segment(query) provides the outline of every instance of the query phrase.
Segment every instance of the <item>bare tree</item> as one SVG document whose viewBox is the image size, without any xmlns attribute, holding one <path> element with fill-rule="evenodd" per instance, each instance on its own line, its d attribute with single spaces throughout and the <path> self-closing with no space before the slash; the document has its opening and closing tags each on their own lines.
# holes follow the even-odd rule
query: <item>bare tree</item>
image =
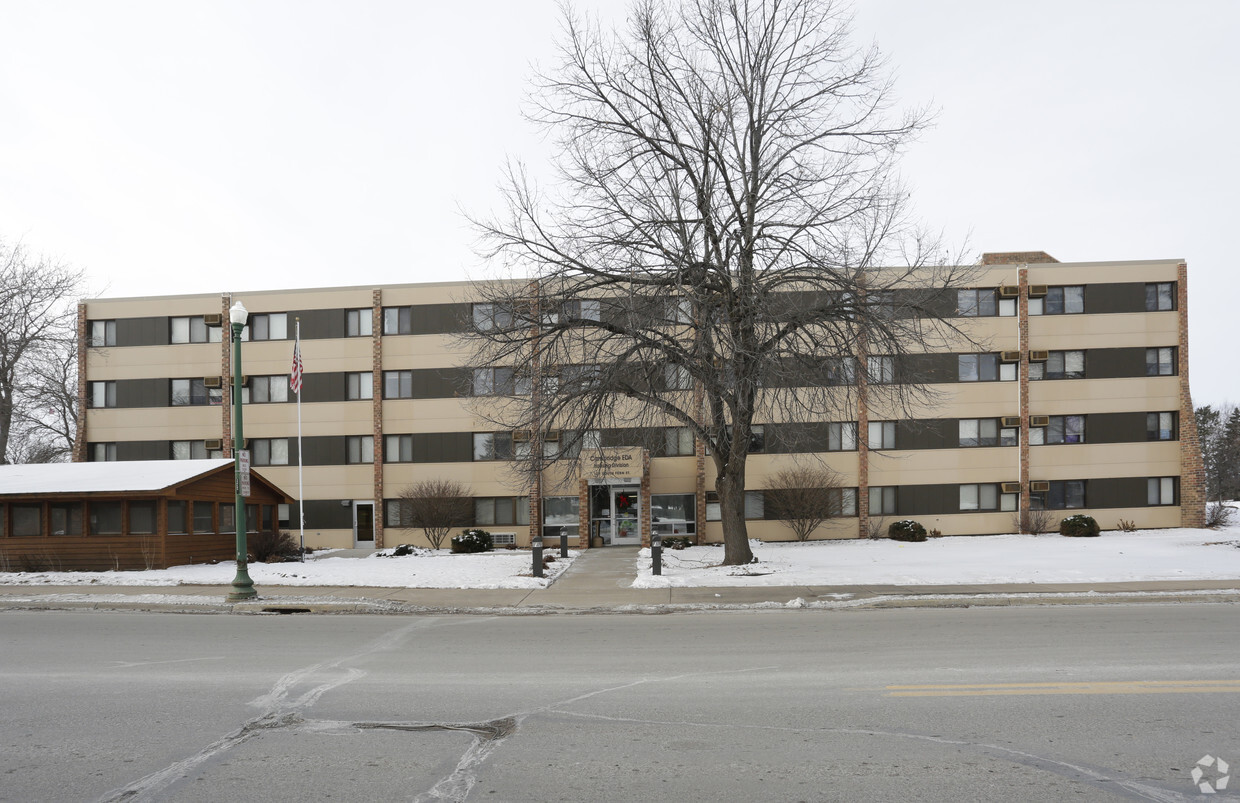
<svg viewBox="0 0 1240 803">
<path fill-rule="evenodd" d="M 455 481 L 439 479 L 421 481 L 407 487 L 400 493 L 401 521 L 404 529 L 423 529 L 432 549 L 440 549 L 444 539 L 453 528 L 471 524 L 474 516 L 473 500 L 468 488 Z"/>
<path fill-rule="evenodd" d="M 485 304 L 476 307 L 472 341 L 478 414 L 504 427 L 531 430 L 535 460 L 545 459 L 537 433 L 561 430 L 559 460 L 574 454 L 588 431 L 688 428 L 714 461 L 727 565 L 751 561 L 743 508 L 747 465 L 756 423 L 854 420 L 857 399 L 898 412 L 926 396 L 918 374 L 917 352 L 943 349 L 955 330 L 940 317 L 954 309 L 954 295 L 943 291 L 965 280 L 935 241 L 910 222 L 906 193 L 894 173 L 898 155 L 928 122 L 924 111 L 892 115 L 891 83 L 879 52 L 850 46 L 848 15 L 831 0 L 637 0 L 623 33 L 607 34 L 568 14 L 559 66 L 537 79 L 532 117 L 558 136 L 558 191 L 543 198 L 516 164 L 506 172 L 507 212 L 478 222 L 485 256 L 526 279 L 492 282 Z"/>
<path fill-rule="evenodd" d="M 57 462 L 67 460 L 71 454 L 78 427 L 78 374 L 76 338 L 53 340 L 36 350 L 23 369 L 23 381 L 18 384 L 18 395 L 10 439 L 10 456 L 14 462 Z"/>
<path fill-rule="evenodd" d="M 828 520 L 841 515 L 843 498 L 843 488 L 837 473 L 825 467 L 798 466 L 779 471 L 770 478 L 771 489 L 765 492 L 766 509 L 783 522 L 793 531 L 798 541 L 806 541 L 815 530 Z"/>
<path fill-rule="evenodd" d="M 70 302 L 81 288 L 84 273 L 43 256 L 36 257 L 27 252 L 22 245 L 8 246 L 0 241 L 0 463 L 9 463 L 15 457 L 10 442 L 14 431 L 30 433 L 34 429 L 36 442 L 43 440 L 37 434 L 41 427 L 35 423 L 50 420 L 35 408 L 44 401 L 36 390 L 42 381 L 41 372 L 49 366 L 53 367 L 65 352 L 71 353 L 75 335 L 75 310 Z M 69 407 L 76 410 L 76 387 L 73 388 L 74 403 Z"/>
</svg>

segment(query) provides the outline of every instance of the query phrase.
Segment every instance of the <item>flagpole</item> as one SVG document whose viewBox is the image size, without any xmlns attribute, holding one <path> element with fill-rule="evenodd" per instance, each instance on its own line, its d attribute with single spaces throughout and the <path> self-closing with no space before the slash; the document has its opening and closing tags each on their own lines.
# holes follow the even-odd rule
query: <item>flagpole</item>
<svg viewBox="0 0 1240 803">
<path fill-rule="evenodd" d="M 298 316 L 295 320 L 295 352 L 297 356 L 298 386 L 296 391 L 297 399 L 297 417 L 298 473 L 299 530 L 299 540 L 302 558 L 304 562 L 304 509 L 302 441 L 301 393 L 300 336 L 300 321 Z"/>
</svg>

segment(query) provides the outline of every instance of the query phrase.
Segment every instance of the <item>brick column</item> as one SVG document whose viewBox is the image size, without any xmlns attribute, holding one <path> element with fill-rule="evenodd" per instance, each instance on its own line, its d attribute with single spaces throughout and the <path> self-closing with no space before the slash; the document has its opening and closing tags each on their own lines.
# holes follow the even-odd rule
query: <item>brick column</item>
<svg viewBox="0 0 1240 803">
<path fill-rule="evenodd" d="M 385 514 L 383 465 L 384 435 L 382 413 L 383 387 L 382 378 L 382 331 L 383 327 L 382 312 L 382 291 L 376 288 L 372 293 L 372 422 L 373 444 L 373 497 L 375 501 L 375 514 L 373 518 L 373 524 L 376 549 L 384 548 L 384 526 Z"/>
<path fill-rule="evenodd" d="M 703 543 L 702 538 L 706 524 L 706 443 L 694 433 L 695 480 L 695 530 L 692 543 L 699 545 Z M 700 380 L 695 380 L 694 387 L 694 401 L 695 419 L 700 425 L 704 423 L 704 388 Z"/>
<path fill-rule="evenodd" d="M 1178 335 L 1179 419 L 1180 456 L 1181 461 L 1180 498 L 1181 527 L 1205 527 L 1206 515 L 1206 492 L 1203 459 L 1190 390 L 1189 371 L 1187 265 L 1180 263 L 1177 272 Z"/>
<path fill-rule="evenodd" d="M 232 333 L 229 311 L 232 300 L 230 294 L 221 294 L 221 361 L 220 366 L 222 403 L 221 408 L 222 421 L 221 434 L 221 442 L 224 455 L 231 456 L 232 444 L 231 424 L 232 420 L 232 404 L 231 341 Z"/>
<path fill-rule="evenodd" d="M 579 501 L 579 548 L 583 550 L 591 547 L 590 540 L 590 490 L 587 478 L 580 478 L 578 487 Z"/>
<path fill-rule="evenodd" d="M 870 522 L 868 496 L 869 485 L 868 472 L 868 357 L 864 332 L 858 340 L 857 361 L 857 429 L 856 436 L 858 456 L 858 485 L 857 494 L 858 538 L 866 538 L 870 535 Z"/>
<path fill-rule="evenodd" d="M 72 462 L 85 462 L 87 458 L 87 407 L 86 403 L 87 385 L 87 366 L 86 361 L 88 338 L 87 304 L 79 303 L 77 309 L 77 338 L 76 349 L 77 371 L 77 397 L 75 401 L 77 426 L 72 447 Z"/>
<path fill-rule="evenodd" d="M 652 516 L 650 491 L 651 487 L 650 470 L 650 454 L 648 450 L 642 448 L 642 474 L 640 482 L 640 497 L 642 501 L 640 513 L 641 519 L 639 526 L 642 532 L 642 546 L 650 547 L 650 542 L 652 523 Z"/>
<path fill-rule="evenodd" d="M 1018 504 L 1018 516 L 1022 526 L 1027 517 L 1030 507 L 1029 473 L 1030 469 L 1030 447 L 1029 440 L 1030 426 L 1029 391 L 1029 294 L 1028 271 L 1027 267 L 1020 267 L 1018 271 L 1019 296 L 1018 301 L 1018 323 L 1020 359 L 1018 380 L 1019 386 L 1019 413 L 1021 420 L 1019 439 L 1019 481 L 1021 486 Z"/>
</svg>

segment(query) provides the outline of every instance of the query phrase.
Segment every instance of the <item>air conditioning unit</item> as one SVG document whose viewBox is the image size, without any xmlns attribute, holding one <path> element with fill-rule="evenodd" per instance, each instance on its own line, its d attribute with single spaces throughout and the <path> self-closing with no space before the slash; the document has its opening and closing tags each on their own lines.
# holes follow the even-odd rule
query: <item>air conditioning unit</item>
<svg viewBox="0 0 1240 803">
<path fill-rule="evenodd" d="M 493 546 L 498 546 L 515 545 L 516 532 L 495 532 L 490 534 Z"/>
<path fill-rule="evenodd" d="M 1019 482 L 1006 482 L 1001 484 L 1001 492 L 1005 494 L 1020 493 L 1021 487 Z"/>
<path fill-rule="evenodd" d="M 203 316 L 205 325 L 208 326 L 222 326 L 222 314 L 209 314 Z"/>
<path fill-rule="evenodd" d="M 1006 363 L 1012 363 L 1019 362 L 1021 357 L 1021 352 L 1017 350 L 1000 351 L 1000 361 Z"/>
<path fill-rule="evenodd" d="M 1031 493 L 1044 493 L 1049 491 L 1050 487 L 1050 483 L 1047 481 L 1034 481 L 1030 483 L 1030 489 Z"/>
<path fill-rule="evenodd" d="M 1048 285 L 1029 285 L 1029 297 L 1045 297 L 1048 293 Z"/>
<path fill-rule="evenodd" d="M 529 442 L 531 438 L 531 434 L 530 430 L 515 430 L 512 437 L 514 442 Z"/>
<path fill-rule="evenodd" d="M 249 379 L 248 375 L 242 375 L 241 378 L 241 383 L 243 386 L 248 384 Z"/>
<path fill-rule="evenodd" d="M 1032 362 L 1044 362 L 1048 360 L 1049 356 L 1049 352 L 1046 350 L 1031 350 L 1029 353 L 1029 360 Z"/>
<path fill-rule="evenodd" d="M 223 443 L 222 439 L 207 439 L 203 441 L 206 451 L 215 451 L 222 450 Z"/>
<path fill-rule="evenodd" d="M 219 376 L 214 376 L 212 377 L 204 377 L 203 379 L 204 387 L 209 388 L 220 388 L 222 385 L 222 378 Z"/>
<path fill-rule="evenodd" d="M 1001 425 L 1006 428 L 1013 427 L 1019 427 L 1021 424 L 1021 416 L 1005 416 L 1001 418 Z"/>
<path fill-rule="evenodd" d="M 1030 427 L 1045 427 L 1049 425 L 1049 416 L 1043 415 L 1030 416 Z"/>
<path fill-rule="evenodd" d="M 1000 287 L 999 292 L 1000 297 L 1007 298 L 1012 298 L 1019 297 L 1020 291 L 1018 286 L 1005 285 L 1005 286 Z"/>
<path fill-rule="evenodd" d="M 560 439 L 560 430 L 547 430 L 542 438 L 546 442 L 558 442 Z"/>
</svg>

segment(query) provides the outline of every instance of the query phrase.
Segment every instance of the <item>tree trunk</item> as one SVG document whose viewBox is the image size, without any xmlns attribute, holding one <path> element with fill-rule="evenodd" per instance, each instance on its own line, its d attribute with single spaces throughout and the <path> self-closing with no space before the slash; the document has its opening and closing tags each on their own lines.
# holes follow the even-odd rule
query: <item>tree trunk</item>
<svg viewBox="0 0 1240 803">
<path fill-rule="evenodd" d="M 753 555 L 749 545 L 745 515 L 744 464 L 730 461 L 726 469 L 720 473 L 716 483 L 716 489 L 719 496 L 724 543 L 724 556 L 723 565 L 745 565 L 753 562 Z"/>
</svg>

